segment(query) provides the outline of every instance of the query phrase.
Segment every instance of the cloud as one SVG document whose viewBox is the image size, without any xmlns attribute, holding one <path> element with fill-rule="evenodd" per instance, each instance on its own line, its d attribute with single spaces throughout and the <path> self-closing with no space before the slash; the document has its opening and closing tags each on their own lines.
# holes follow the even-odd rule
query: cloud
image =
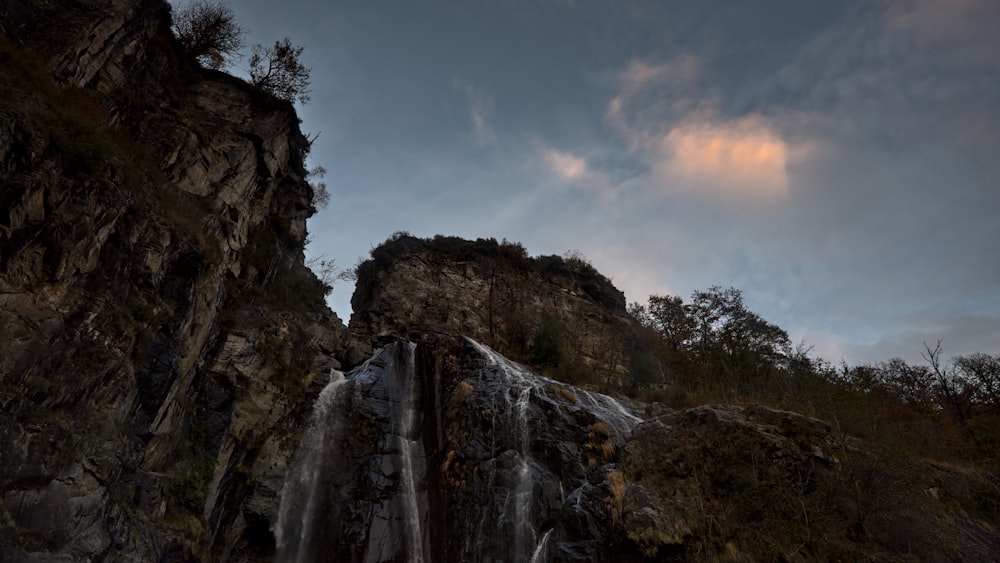
<svg viewBox="0 0 1000 563">
<path fill-rule="evenodd" d="M 994 354 L 1000 352 L 996 344 L 1000 339 L 1000 318 L 980 315 L 951 316 L 942 315 L 916 323 L 913 329 L 900 331 L 881 338 L 874 342 L 861 344 L 853 343 L 840 343 L 842 355 L 849 363 L 859 363 L 883 361 L 893 357 L 899 357 L 913 363 L 922 363 L 922 355 L 925 351 L 925 344 L 933 348 L 939 340 L 946 357 L 950 357 L 981 352 Z"/>
<path fill-rule="evenodd" d="M 925 39 L 998 44 L 1000 39 L 996 31 L 997 18 L 1000 14 L 1000 7 L 995 0 L 910 0 L 906 2 L 898 2 L 889 6 L 885 20 L 887 32 L 915 32 L 921 34 Z"/>
<path fill-rule="evenodd" d="M 697 94 L 695 87 L 701 66 L 698 58 L 688 55 L 667 63 L 653 64 L 633 59 L 618 75 L 615 94 L 608 104 L 605 116 L 609 124 L 626 137 L 632 150 L 638 150 L 654 141 L 657 125 L 693 109 L 697 104 Z"/>
<path fill-rule="evenodd" d="M 613 199 L 618 195 L 616 185 L 607 174 L 590 166 L 585 158 L 568 152 L 549 147 L 541 148 L 539 160 L 542 164 L 543 168 L 560 180 L 564 186 L 572 187 L 586 191 L 598 193 L 606 198 Z"/>
<path fill-rule="evenodd" d="M 699 60 L 691 55 L 669 63 L 656 65 L 634 60 L 619 74 L 617 91 L 608 104 L 605 115 L 608 122 L 627 139 L 630 150 L 648 166 L 648 180 L 661 190 L 696 193 L 704 195 L 771 200 L 782 197 L 788 192 L 790 183 L 787 169 L 791 149 L 773 122 L 759 113 L 750 113 L 734 118 L 722 118 L 716 112 L 711 98 L 698 90 Z"/>
<path fill-rule="evenodd" d="M 478 142 L 482 145 L 492 144 L 497 139 L 491 124 L 494 105 L 492 97 L 480 88 L 466 81 L 460 77 L 455 77 L 452 86 L 466 96 L 468 107 L 468 115 Z"/>
<path fill-rule="evenodd" d="M 584 177 L 590 172 L 584 159 L 571 154 L 554 149 L 549 149 L 545 151 L 543 158 L 549 169 L 564 179 L 569 180 L 576 180 Z"/>
<path fill-rule="evenodd" d="M 728 196 L 777 197 L 785 195 L 790 184 L 787 171 L 788 145 L 775 131 L 774 127 L 759 115 L 751 114 L 738 119 L 729 121 L 717 121 L 710 118 L 692 118 L 671 129 L 657 139 L 652 152 L 651 163 L 654 179 L 665 188 L 693 189 L 702 192 L 720 193 Z"/>
</svg>

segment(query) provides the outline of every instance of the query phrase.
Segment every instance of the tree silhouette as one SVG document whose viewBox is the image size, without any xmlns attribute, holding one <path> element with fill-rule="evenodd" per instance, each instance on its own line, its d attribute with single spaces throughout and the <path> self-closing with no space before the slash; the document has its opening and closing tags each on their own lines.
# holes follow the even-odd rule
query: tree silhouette
<svg viewBox="0 0 1000 563">
<path fill-rule="evenodd" d="M 251 54 L 249 75 L 253 84 L 279 98 L 292 102 L 309 103 L 310 97 L 308 89 L 310 70 L 301 63 L 300 58 L 304 48 L 292 45 L 288 37 L 276 42 L 273 47 L 265 48 L 259 44 L 254 46 Z"/>
<path fill-rule="evenodd" d="M 215 69 L 219 69 L 229 64 L 243 46 L 244 31 L 238 23 L 232 9 L 221 3 L 211 3 L 206 0 L 194 0 L 173 14 L 173 30 L 186 52 L 193 56 L 204 66 Z"/>
</svg>

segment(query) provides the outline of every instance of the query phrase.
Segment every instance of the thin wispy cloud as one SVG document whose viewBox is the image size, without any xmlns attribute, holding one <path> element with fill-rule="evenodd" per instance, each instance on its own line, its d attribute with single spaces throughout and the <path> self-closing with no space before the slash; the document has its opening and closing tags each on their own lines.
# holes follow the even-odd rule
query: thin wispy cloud
<svg viewBox="0 0 1000 563">
<path fill-rule="evenodd" d="M 493 98 L 481 88 L 464 80 L 460 75 L 453 79 L 453 87 L 464 95 L 466 99 L 468 116 L 474 133 L 478 142 L 482 145 L 490 144 L 496 142 L 496 135 L 491 122 L 494 106 Z"/>
<path fill-rule="evenodd" d="M 613 96 L 606 106 L 605 120 L 628 141 L 631 150 L 641 150 L 656 142 L 665 124 L 698 108 L 697 93 L 695 88 L 700 69 L 700 62 L 696 57 L 689 55 L 667 63 L 655 64 L 633 59 L 618 75 Z"/>
<path fill-rule="evenodd" d="M 589 167 L 583 158 L 564 152 L 554 149 L 547 149 L 544 154 L 544 159 L 546 164 L 550 170 L 560 177 L 566 180 L 580 180 L 590 173 Z"/>
<path fill-rule="evenodd" d="M 997 32 L 996 23 L 1000 15 L 1000 5 L 994 0 L 911 0 L 907 2 L 897 2 L 890 5 L 886 15 L 886 29 L 891 32 L 919 32 L 925 41 L 959 41 L 967 43 L 984 43 L 996 45 L 1000 44 L 1000 36 Z"/>
<path fill-rule="evenodd" d="M 590 166 L 585 158 L 569 152 L 549 147 L 541 149 L 540 160 L 545 170 L 559 180 L 562 186 L 598 193 L 606 198 L 612 199 L 617 196 L 614 183 L 607 174 Z"/>
</svg>

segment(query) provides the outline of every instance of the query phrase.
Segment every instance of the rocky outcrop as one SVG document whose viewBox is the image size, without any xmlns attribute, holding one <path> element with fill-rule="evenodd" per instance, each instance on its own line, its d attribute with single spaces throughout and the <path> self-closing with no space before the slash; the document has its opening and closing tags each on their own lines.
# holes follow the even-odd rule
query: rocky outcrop
<svg viewBox="0 0 1000 563">
<path fill-rule="evenodd" d="M 314 210 L 302 160 L 308 147 L 292 107 L 226 75 L 202 70 L 183 58 L 170 35 L 167 3 L 151 0 L 55 1 L 12 2 L 2 5 L 0 55 L 0 359 L 0 560 L 155 560 L 176 555 L 214 558 L 253 541 L 253 528 L 277 510 L 277 487 L 307 410 L 310 382 L 336 364 L 347 331 L 323 303 L 323 286 L 303 265 L 305 221 Z"/>
<path fill-rule="evenodd" d="M 955 509 L 963 487 L 980 486 L 985 482 L 876 450 L 817 419 L 760 406 L 707 405 L 679 411 L 619 400 L 546 378 L 467 338 L 434 332 L 413 341 L 391 341 L 346 376 L 336 373 L 316 404 L 312 422 L 285 478 L 281 512 L 275 522 L 278 561 L 461 561 L 864 560 L 994 560 L 1000 553 L 999 536 L 990 525 Z"/>
<path fill-rule="evenodd" d="M 840 560 L 896 560 L 911 558 L 923 561 L 986 561 L 1000 557 L 1000 538 L 993 527 L 953 508 L 964 498 L 963 487 L 982 487 L 986 481 L 874 449 L 871 445 L 835 432 L 828 423 L 802 415 L 758 406 L 709 405 L 678 411 L 649 408 L 650 418 L 635 428 L 621 460 L 628 485 L 622 499 L 621 531 L 646 558 L 757 560 L 772 559 L 791 561 Z"/>
<path fill-rule="evenodd" d="M 421 239 L 399 233 L 372 251 L 372 258 L 358 265 L 350 332 L 362 345 L 360 352 L 368 354 L 380 335 L 405 335 L 423 330 L 446 330 L 482 340 L 507 354 L 530 361 L 533 365 L 554 368 L 561 366 L 573 372 L 591 371 L 595 380 L 621 385 L 628 370 L 634 325 L 626 312 L 624 295 L 583 259 L 552 256 L 530 258 L 520 244 L 490 240 L 469 241 L 452 237 Z"/>
</svg>

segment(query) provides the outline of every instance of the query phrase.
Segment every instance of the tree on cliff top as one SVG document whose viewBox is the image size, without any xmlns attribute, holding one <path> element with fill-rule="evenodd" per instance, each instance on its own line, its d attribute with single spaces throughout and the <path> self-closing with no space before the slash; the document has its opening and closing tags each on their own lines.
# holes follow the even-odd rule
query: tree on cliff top
<svg viewBox="0 0 1000 563">
<path fill-rule="evenodd" d="M 196 58 L 202 65 L 214 69 L 219 69 L 227 65 L 243 47 L 244 30 L 240 26 L 232 9 L 227 5 L 220 3 L 212 3 L 206 0 L 193 0 L 189 3 L 176 11 L 173 16 L 173 29 L 178 39 L 188 53 Z"/>
<path fill-rule="evenodd" d="M 258 44 L 254 46 L 251 54 L 249 74 L 253 84 L 279 98 L 292 102 L 308 103 L 310 99 L 309 90 L 310 70 L 301 63 L 300 58 L 304 48 L 292 44 L 287 37 L 282 40 L 276 41 L 273 47 L 266 48 Z"/>
</svg>

